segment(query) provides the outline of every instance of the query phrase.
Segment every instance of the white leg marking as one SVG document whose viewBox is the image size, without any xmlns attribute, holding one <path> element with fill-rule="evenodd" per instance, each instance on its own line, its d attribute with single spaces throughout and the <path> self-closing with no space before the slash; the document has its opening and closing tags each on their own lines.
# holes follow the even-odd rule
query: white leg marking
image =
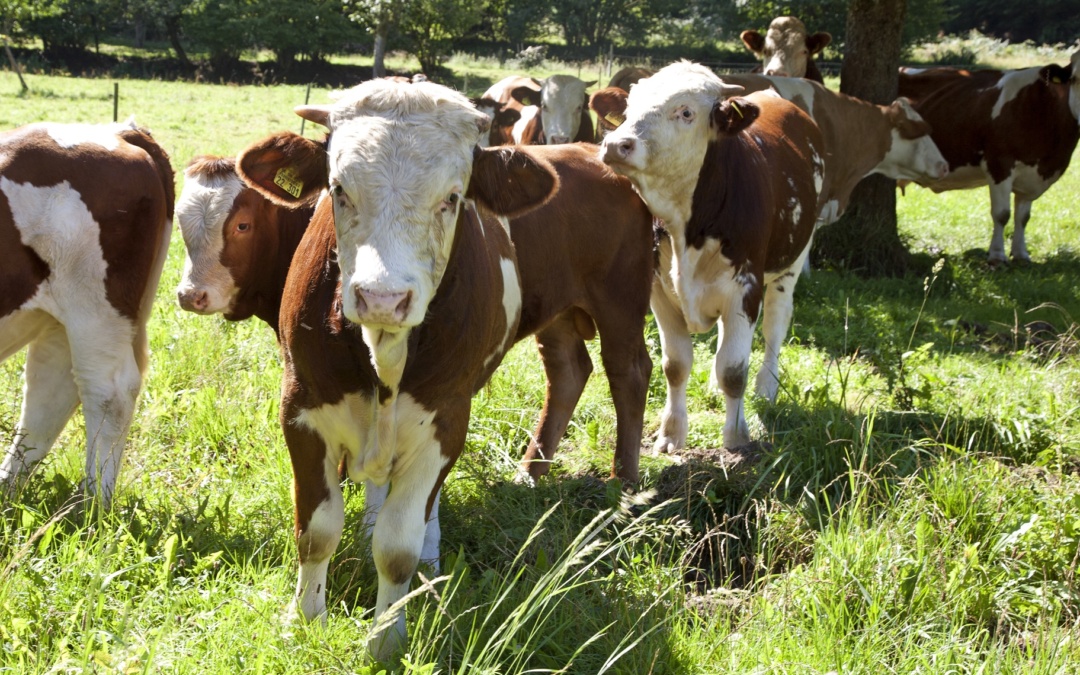
<svg viewBox="0 0 1080 675">
<path fill-rule="evenodd" d="M 324 459 L 324 467 L 326 483 L 329 493 L 326 499 L 315 509 L 299 542 L 301 548 L 307 545 L 310 550 L 300 550 L 301 559 L 293 611 L 308 620 L 324 616 L 326 612 L 326 581 L 330 558 L 340 541 L 344 525 L 344 503 L 338 480 L 335 459 L 328 454 Z"/>
<path fill-rule="evenodd" d="M 723 336 L 719 346 L 714 364 L 714 375 L 725 395 L 725 423 L 723 431 L 724 448 L 733 448 L 748 443 L 750 439 L 744 412 L 744 398 L 749 360 L 755 323 L 751 323 L 744 313 L 740 302 L 728 307 L 722 316 Z"/>
<path fill-rule="evenodd" d="M 686 399 L 687 395 L 687 385 L 693 362 L 693 349 L 691 337 L 676 299 L 668 295 L 660 278 L 654 278 L 650 303 L 656 319 L 662 346 L 662 366 L 667 384 L 666 400 L 654 449 L 658 452 L 669 452 L 685 447 L 688 430 Z M 657 275 L 666 273 L 658 270 Z"/>
<path fill-rule="evenodd" d="M 1021 199 L 1018 195 L 1013 202 L 1015 206 L 1013 219 L 1014 227 L 1011 245 L 1011 256 L 1014 260 L 1025 261 L 1030 261 L 1030 256 L 1026 244 L 1026 226 L 1030 218 L 1032 205 L 1032 201 Z"/>
<path fill-rule="evenodd" d="M 1010 218 L 1010 202 L 1012 186 L 1012 178 L 1008 178 L 1002 182 L 989 185 L 991 204 L 991 208 L 993 223 L 993 232 L 987 258 L 992 262 L 1003 262 L 1007 260 L 1004 249 L 1004 229 Z"/>
</svg>

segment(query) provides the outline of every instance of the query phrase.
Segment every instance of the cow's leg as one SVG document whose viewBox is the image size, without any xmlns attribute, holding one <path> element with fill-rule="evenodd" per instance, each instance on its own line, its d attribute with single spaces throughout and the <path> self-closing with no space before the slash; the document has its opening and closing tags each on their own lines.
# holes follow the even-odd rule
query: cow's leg
<svg viewBox="0 0 1080 675">
<path fill-rule="evenodd" d="M 373 534 L 372 547 L 379 580 L 373 630 L 368 645 L 371 654 L 380 661 L 385 661 L 404 647 L 406 640 L 404 607 L 389 609 L 406 595 L 424 551 L 425 537 L 428 525 L 429 503 L 433 504 L 451 463 L 442 455 L 440 443 L 433 437 L 422 445 L 403 467 L 396 467 L 391 479 L 391 489 L 377 517 Z M 443 440 L 459 454 L 464 444 L 469 405 L 466 400 L 463 419 L 442 424 L 437 419 L 428 427 L 446 430 Z"/>
<path fill-rule="evenodd" d="M 652 362 L 644 337 L 644 308 L 640 312 L 619 312 L 618 316 L 610 316 L 611 309 L 597 317 L 597 325 L 601 340 L 601 356 L 609 383 L 617 424 L 616 447 L 611 474 L 629 483 L 636 483 L 639 476 L 639 457 L 649 382 L 652 368 Z M 616 300 L 611 299 L 608 307 L 619 307 Z"/>
<path fill-rule="evenodd" d="M 756 323 L 756 315 L 753 320 L 745 314 L 742 302 L 728 303 L 721 316 L 723 332 L 714 363 L 714 377 L 725 397 L 725 422 L 723 432 L 724 448 L 734 448 L 749 442 L 750 438 L 744 410 L 744 398 L 753 334 Z"/>
<path fill-rule="evenodd" d="M 1014 226 L 1011 247 L 1011 256 L 1014 260 L 1026 262 L 1030 262 L 1030 256 L 1026 244 L 1026 226 L 1031 214 L 1032 201 L 1016 196 L 1014 202 L 1014 215 L 1013 220 Z"/>
<path fill-rule="evenodd" d="M 0 468 L 0 481 L 11 481 L 20 473 L 31 468 L 42 459 L 53 445 L 78 405 L 78 390 L 73 376 L 71 350 L 64 327 L 53 319 L 30 344 L 26 360 L 24 395 L 20 419 L 17 425 L 14 440 Z"/>
<path fill-rule="evenodd" d="M 766 287 L 763 308 L 762 326 L 765 345 L 763 362 L 756 378 L 755 393 L 771 402 L 776 398 L 779 382 L 779 370 L 778 366 L 779 354 L 788 332 L 793 311 L 793 301 L 795 289 L 799 276 L 795 271 L 802 268 L 802 263 L 798 259 L 791 267 L 768 282 Z M 800 257 L 804 260 L 808 258 L 810 246 L 807 245 Z"/>
<path fill-rule="evenodd" d="M 662 350 L 662 367 L 667 385 L 666 401 L 654 450 L 660 452 L 670 452 L 685 447 L 688 428 L 686 400 L 687 396 L 687 385 L 693 362 L 693 349 L 692 340 L 684 317 L 676 301 L 667 294 L 660 280 L 655 279 L 650 302 L 658 326 Z"/>
<path fill-rule="evenodd" d="M 299 557 L 299 574 L 291 612 L 308 620 L 326 615 L 326 581 L 329 562 L 340 541 L 344 524 L 344 503 L 338 479 L 337 458 L 331 456 L 321 436 L 314 430 L 296 421 L 296 411 L 282 406 L 283 433 L 290 455 L 293 471 L 295 534 Z"/>
<path fill-rule="evenodd" d="M 993 232 L 987 259 L 993 263 L 1005 262 L 1007 260 L 1004 249 L 1004 230 L 1010 218 L 1010 203 L 1012 184 L 1012 180 L 1009 178 L 1000 183 L 989 185 L 993 226 Z"/>
<path fill-rule="evenodd" d="M 77 324 L 67 323 L 73 370 L 83 408 L 87 439 L 85 486 L 88 492 L 99 494 L 104 505 L 110 502 L 138 395 L 142 384 L 142 375 L 133 348 L 133 326 L 126 320 L 106 320 L 96 316 Z"/>
<path fill-rule="evenodd" d="M 564 434 L 582 392 L 593 369 L 592 363 L 582 338 L 575 327 L 572 310 L 559 315 L 549 326 L 535 335 L 547 380 L 545 402 L 533 438 L 528 447 L 521 466 L 534 481 L 548 472 L 557 447 Z"/>
</svg>

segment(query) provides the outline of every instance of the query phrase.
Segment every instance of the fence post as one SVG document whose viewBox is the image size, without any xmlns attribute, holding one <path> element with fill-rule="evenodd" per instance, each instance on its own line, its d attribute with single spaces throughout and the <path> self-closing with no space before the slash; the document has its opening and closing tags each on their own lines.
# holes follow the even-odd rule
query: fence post
<svg viewBox="0 0 1080 675">
<path fill-rule="evenodd" d="M 305 107 L 309 103 L 312 84 L 311 82 L 308 83 L 304 103 Z M 301 118 L 302 120 L 300 130 L 300 135 L 303 137 L 306 120 L 305 118 Z"/>
</svg>

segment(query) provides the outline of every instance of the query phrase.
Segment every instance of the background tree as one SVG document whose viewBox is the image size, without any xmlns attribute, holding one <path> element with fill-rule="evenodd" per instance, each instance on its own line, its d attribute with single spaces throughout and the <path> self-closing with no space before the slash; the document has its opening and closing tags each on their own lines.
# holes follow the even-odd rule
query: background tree
<svg viewBox="0 0 1080 675">
<path fill-rule="evenodd" d="M 251 27 L 254 42 L 273 51 L 278 65 L 287 70 L 299 56 L 316 61 L 328 54 L 343 51 L 357 29 L 347 18 L 342 0 L 259 0 L 257 14 Z"/>
<path fill-rule="evenodd" d="M 382 77 L 386 75 L 385 64 L 385 58 L 388 42 L 406 7 L 406 0 L 347 0 L 349 18 L 371 32 L 374 38 L 373 55 L 373 77 Z"/>
<path fill-rule="evenodd" d="M 833 225 L 823 228 L 816 237 L 815 248 L 820 258 L 873 274 L 898 275 L 906 270 L 909 255 L 899 236 L 896 215 L 896 188 L 894 180 L 875 175 L 862 180 L 855 189 L 845 215 Z M 904 21 L 907 8 L 907 0 L 851 0 L 848 10 L 840 88 L 842 92 L 877 104 L 887 104 L 896 98 Z"/>
<path fill-rule="evenodd" d="M 36 5 L 33 0 L 0 0 L 0 37 L 3 41 L 5 53 L 9 61 L 10 67 L 18 76 L 22 91 L 28 91 L 29 87 L 23 77 L 20 66 L 11 49 L 11 42 L 17 30 L 21 29 L 20 22 L 30 18 Z"/>
<path fill-rule="evenodd" d="M 481 20 L 485 5 L 484 0 L 408 0 L 400 19 L 400 30 L 409 42 L 410 50 L 419 60 L 422 72 L 429 75 L 435 73 L 443 61 L 450 55 L 454 39 L 470 30 Z"/>
</svg>

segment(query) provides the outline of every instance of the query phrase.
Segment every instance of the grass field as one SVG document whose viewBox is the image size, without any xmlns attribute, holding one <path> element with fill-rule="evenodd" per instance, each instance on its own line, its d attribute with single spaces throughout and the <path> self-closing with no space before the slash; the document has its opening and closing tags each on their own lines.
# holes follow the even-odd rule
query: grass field
<svg viewBox="0 0 1080 675">
<path fill-rule="evenodd" d="M 1080 316 L 1080 174 L 1075 167 L 1035 204 L 1028 240 L 1034 263 L 991 270 L 984 261 L 991 230 L 986 190 L 937 195 L 915 187 L 899 200 L 901 229 L 923 270 L 903 279 L 870 279 L 823 269 L 800 281 L 790 339 L 781 357 L 781 392 L 776 403 L 749 401 L 750 424 L 761 447 L 739 454 L 719 449 L 723 401 L 706 385 L 716 333 L 699 336 L 690 392 L 690 449 L 678 456 L 643 456 L 641 492 L 629 497 L 606 479 L 615 430 L 606 383 L 598 371 L 583 396 L 552 474 L 535 489 L 513 483 L 513 470 L 536 420 L 543 394 L 542 370 L 532 344 L 519 344 L 475 403 L 467 450 L 447 482 L 442 508 L 444 574 L 409 604 L 409 650 L 399 663 L 364 664 L 364 649 L 377 578 L 359 527 L 363 488 L 346 488 L 347 531 L 330 568 L 327 625 L 287 625 L 282 616 L 295 584 L 296 553 L 292 538 L 291 471 L 276 418 L 281 369 L 272 330 L 253 321 L 239 324 L 181 313 L 174 301 L 184 253 L 176 231 L 150 325 L 153 364 L 136 414 L 113 509 L 107 513 L 78 502 L 83 458 L 82 421 L 78 414 L 30 484 L 0 506 L 0 673 L 524 673 L 1080 673 L 1080 592 L 1075 575 L 1080 548 L 1080 340 L 1074 319 Z M 122 80 L 119 113 L 151 128 L 179 170 L 197 153 L 231 154 L 270 131 L 300 128 L 291 108 L 304 101 L 304 87 L 245 87 Z M 112 118 L 112 81 L 33 76 L 26 96 L 7 72 L 0 73 L 0 129 L 39 120 L 101 122 Z M 18 416 L 22 357 L 0 364 L 0 440 L 6 447 Z M 654 369 L 645 428 L 654 435 L 665 387 L 658 364 Z M 491 63 L 469 76 L 470 94 L 504 74 Z M 659 340 L 650 326 L 650 345 L 659 364 Z"/>
</svg>

